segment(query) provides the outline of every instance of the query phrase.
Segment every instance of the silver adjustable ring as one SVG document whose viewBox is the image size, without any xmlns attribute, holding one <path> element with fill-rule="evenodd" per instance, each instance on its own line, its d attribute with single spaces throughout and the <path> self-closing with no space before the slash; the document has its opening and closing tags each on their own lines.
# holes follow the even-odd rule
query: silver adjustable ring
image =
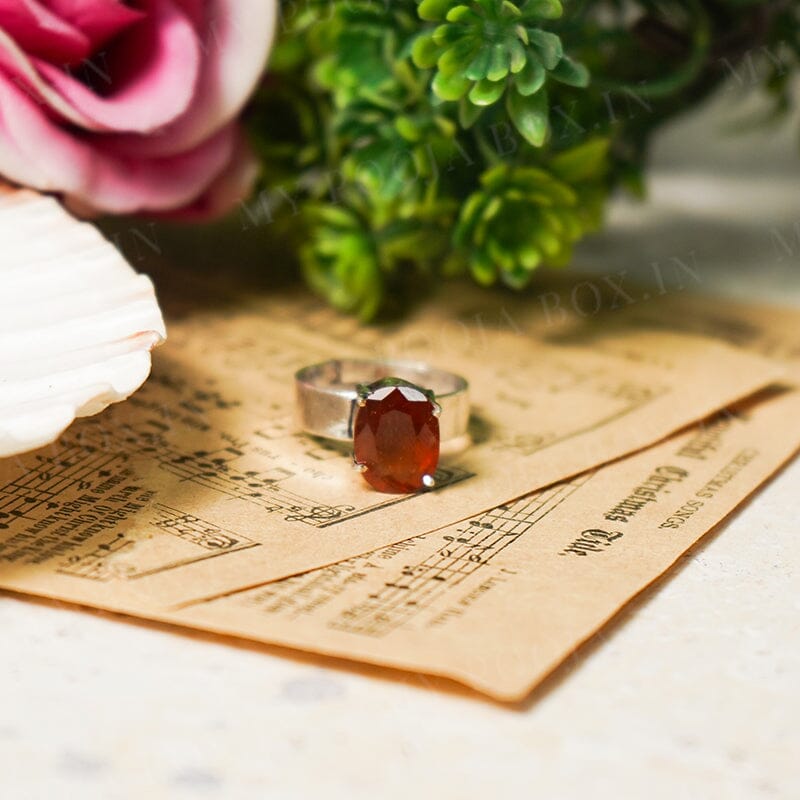
<svg viewBox="0 0 800 800">
<path fill-rule="evenodd" d="M 392 360 L 334 359 L 300 369 L 295 376 L 296 402 L 298 423 L 306 433 L 334 440 L 353 442 L 355 465 L 373 487 L 385 492 L 410 492 L 435 486 L 434 472 L 438 463 L 440 443 L 463 439 L 467 432 L 470 410 L 468 382 L 462 377 L 420 362 Z"/>
</svg>

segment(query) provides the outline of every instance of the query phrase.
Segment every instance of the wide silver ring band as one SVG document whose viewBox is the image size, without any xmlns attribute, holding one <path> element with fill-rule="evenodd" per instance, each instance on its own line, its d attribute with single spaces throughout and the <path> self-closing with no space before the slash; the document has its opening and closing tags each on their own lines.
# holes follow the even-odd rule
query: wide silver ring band
<svg viewBox="0 0 800 800">
<path fill-rule="evenodd" d="M 334 359 L 300 369 L 295 375 L 297 421 L 300 427 L 310 434 L 340 441 L 352 441 L 354 420 L 358 399 L 357 386 L 374 382 L 387 377 L 400 378 L 434 392 L 436 402 L 442 407 L 439 418 L 440 436 L 442 443 L 463 437 L 467 430 L 470 412 L 468 383 L 464 378 L 421 362 L 393 360 L 351 359 Z"/>
</svg>

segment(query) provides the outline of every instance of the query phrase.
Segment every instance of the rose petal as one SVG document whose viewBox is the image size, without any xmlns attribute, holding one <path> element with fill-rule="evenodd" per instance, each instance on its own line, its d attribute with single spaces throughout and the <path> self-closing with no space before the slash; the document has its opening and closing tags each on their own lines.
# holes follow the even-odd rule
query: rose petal
<svg viewBox="0 0 800 800">
<path fill-rule="evenodd" d="M 0 28 L 9 35 L 29 54 L 54 61 L 60 64 L 70 64 L 79 62 L 91 53 L 91 42 L 83 32 L 47 8 L 36 0 L 0 0 Z"/>
<path fill-rule="evenodd" d="M 81 32 L 89 40 L 91 53 L 95 51 L 110 39 L 118 35 L 129 26 L 143 17 L 143 12 L 125 4 L 119 0 L 46 0 L 48 6 L 63 20 Z"/>
<path fill-rule="evenodd" d="M 42 190 L 63 193 L 84 206 L 112 213 L 172 210 L 187 205 L 208 188 L 231 160 L 236 139 L 236 131 L 230 126 L 192 150 L 174 157 L 146 160 L 134 160 L 119 156 L 104 148 L 101 136 L 88 141 L 77 138 L 64 130 L 48 116 L 46 112 L 6 76 L 0 75 L 0 173 L 10 180 Z"/>
<path fill-rule="evenodd" d="M 203 63 L 195 99 L 187 113 L 164 131 L 162 136 L 145 138 L 132 136 L 116 137 L 116 148 L 131 154 L 154 156 L 172 154 L 194 146 L 238 114 L 255 87 L 263 70 L 273 39 L 278 4 L 269 0 L 207 0 L 204 21 Z M 198 0 L 177 0 L 188 13 L 193 9 L 199 14 Z"/>
<path fill-rule="evenodd" d="M 207 0 L 173 0 L 181 8 L 183 12 L 192 22 L 197 32 L 200 33 L 204 30 L 204 24 L 206 17 L 206 12 Z"/>
<path fill-rule="evenodd" d="M 22 88 L 39 103 L 45 103 L 59 115 L 76 126 L 89 127 L 89 121 L 76 112 L 71 106 L 45 83 L 38 74 L 31 60 L 10 35 L 0 28 L 0 68 L 9 75 L 16 84 Z"/>
<path fill-rule="evenodd" d="M 0 30 L 0 65 L 5 66 L 28 90 L 30 94 L 45 103 L 55 112 L 73 124 L 91 130 L 151 133 L 167 125 L 186 111 L 192 99 L 200 72 L 200 44 L 192 24 L 172 0 L 142 0 L 146 17 L 128 30 L 106 59 L 101 57 L 84 65 L 83 74 L 104 89 L 104 95 L 96 94 L 82 81 L 72 77 L 69 73 L 41 60 L 31 59 Z"/>
<path fill-rule="evenodd" d="M 261 166 L 250 145 L 237 123 L 232 124 L 236 132 L 234 151 L 230 162 L 199 198 L 190 204 L 176 211 L 164 216 L 186 222 L 203 221 L 224 215 L 250 195 L 260 171 Z"/>
</svg>

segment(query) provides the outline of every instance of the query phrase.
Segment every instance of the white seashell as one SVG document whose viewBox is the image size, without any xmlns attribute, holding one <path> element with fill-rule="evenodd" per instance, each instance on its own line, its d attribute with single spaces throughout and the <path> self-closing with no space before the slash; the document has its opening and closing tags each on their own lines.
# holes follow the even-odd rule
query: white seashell
<svg viewBox="0 0 800 800">
<path fill-rule="evenodd" d="M 150 279 L 134 272 L 114 246 L 105 239 L 93 225 L 75 220 L 53 199 L 27 191 L 0 192 L 0 458 L 30 450 L 54 441 L 76 417 L 94 415 L 109 405 L 127 398 L 146 381 L 151 365 L 150 350 L 167 338 L 164 323 Z"/>
</svg>

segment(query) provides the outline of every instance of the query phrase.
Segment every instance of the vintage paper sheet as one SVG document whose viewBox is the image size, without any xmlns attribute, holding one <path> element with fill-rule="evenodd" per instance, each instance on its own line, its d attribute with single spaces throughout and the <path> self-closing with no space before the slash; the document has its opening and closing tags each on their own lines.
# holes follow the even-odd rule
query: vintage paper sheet
<svg viewBox="0 0 800 800">
<path fill-rule="evenodd" d="M 463 519 L 646 446 L 765 386 L 784 373 L 777 364 L 701 337 L 630 329 L 617 350 L 572 343 L 545 344 L 514 329 L 501 331 L 435 314 L 388 331 L 362 330 L 353 339 L 354 325 L 312 303 L 279 295 L 251 311 L 198 312 L 171 324 L 171 342 L 155 356 L 155 373 L 144 389 L 124 404 L 73 426 L 57 444 L 0 464 L 0 586 L 112 608 L 161 610 L 326 565 Z M 297 434 L 292 423 L 292 374 L 297 367 L 333 356 L 382 353 L 425 358 L 467 376 L 474 386 L 473 446 L 443 462 L 437 491 L 411 496 L 382 495 L 373 491 L 351 471 L 349 452 Z"/>
<path fill-rule="evenodd" d="M 781 361 L 787 368 L 786 379 L 800 386 L 800 311 L 791 308 L 720 300 L 711 302 L 706 298 L 695 295 L 669 295 L 660 302 L 633 307 L 625 312 L 625 324 L 644 326 L 649 324 L 658 329 L 677 330 L 715 337 L 726 341 L 735 346 Z"/>
<path fill-rule="evenodd" d="M 248 315 L 195 317 L 172 327 L 176 347 L 166 353 L 151 385 L 134 402 L 75 427 L 56 447 L 0 464 L 0 583 L 9 588 L 249 638 L 452 677 L 501 699 L 517 699 L 775 471 L 798 448 L 800 434 L 784 423 L 800 411 L 798 392 L 774 389 L 740 405 L 737 412 L 610 465 L 512 502 L 508 493 L 469 513 L 435 517 L 440 530 L 414 530 L 401 516 L 391 532 L 378 522 L 393 505 L 344 521 L 370 520 L 370 526 L 350 525 L 337 542 L 336 526 L 312 525 L 306 537 L 300 499 L 273 490 L 286 488 L 286 458 L 299 459 L 291 480 L 341 474 L 342 486 L 353 477 L 340 462 L 347 457 L 290 433 L 285 375 L 312 352 L 408 352 L 447 347 L 453 360 L 491 379 L 507 358 L 529 357 L 520 376 L 538 400 L 542 385 L 552 397 L 526 416 L 519 435 L 561 424 L 567 438 L 544 439 L 528 458 L 566 443 L 594 454 L 626 434 L 626 427 L 645 425 L 651 438 L 680 425 L 665 401 L 655 417 L 644 414 L 658 399 L 628 407 L 629 392 L 607 392 L 608 386 L 663 386 L 671 402 L 688 419 L 696 418 L 698 405 L 726 405 L 723 395 L 745 395 L 785 370 L 708 341 L 648 331 L 631 318 L 597 342 L 596 353 L 574 343 L 544 347 L 522 334 L 528 322 L 516 309 L 501 326 L 463 324 L 463 345 L 454 345 L 449 320 L 421 316 L 410 329 L 389 332 L 378 340 L 363 331 L 349 346 L 349 321 L 322 339 L 314 335 L 315 321 L 330 314 L 301 304 Z M 780 344 L 765 349 L 762 338 L 752 334 L 745 344 L 789 358 L 799 328 L 787 324 Z M 256 569 L 223 571 L 224 581 L 210 580 L 219 564 L 237 556 L 242 564 L 261 552 Z M 490 415 L 496 403 L 509 414 L 506 398 L 478 394 L 479 415 Z M 322 568 L 269 584 L 269 576 L 299 571 L 307 555 Z M 485 477 L 478 474 L 446 487 L 441 496 Z M 486 344 L 482 359 L 468 360 L 481 338 Z M 575 415 L 588 415 L 595 425 L 575 426 Z M 671 312 L 643 324 L 661 328 Z M 509 423 L 500 412 L 494 420 L 499 432 Z M 610 396 L 623 402 L 615 408 L 601 405 Z M 559 421 L 559 402 L 569 409 Z"/>
<path fill-rule="evenodd" d="M 488 329 L 513 330 L 552 344 L 583 344 L 591 342 L 596 350 L 625 351 L 634 330 L 695 334 L 725 341 L 734 346 L 782 362 L 795 382 L 800 382 L 800 310 L 789 307 L 746 302 L 691 292 L 685 284 L 664 282 L 659 286 L 651 287 L 625 282 L 624 271 L 610 276 L 574 273 L 544 282 L 535 296 L 489 296 L 472 287 L 461 287 L 449 297 L 450 312 L 460 320 L 478 320 Z"/>
<path fill-rule="evenodd" d="M 649 450 L 456 524 L 319 570 L 188 606 L 171 616 L 172 620 L 201 628 L 343 657 L 450 677 L 502 700 L 519 700 L 633 597 L 672 565 L 681 554 L 739 504 L 800 447 L 800 432 L 794 423 L 800 411 L 800 392 L 790 389 L 772 393 Z M 637 326 L 675 328 L 724 337 L 732 343 L 782 360 L 792 383 L 800 382 L 800 311 L 685 296 L 666 298 L 627 311 L 601 320 L 603 347 L 625 347 L 623 331 Z M 588 326 L 597 337 L 597 321 L 573 315 L 563 317 L 558 332 Z M 552 328 L 519 309 L 503 309 L 520 326 Z"/>
<path fill-rule="evenodd" d="M 373 663 L 450 677 L 501 700 L 521 700 L 533 687 L 647 585 L 668 569 L 688 548 L 747 497 L 800 447 L 800 429 L 786 430 L 785 421 L 800 415 L 800 391 L 781 391 L 628 458 L 433 532 L 316 571 L 184 608 L 164 618 L 186 625 Z"/>
</svg>

